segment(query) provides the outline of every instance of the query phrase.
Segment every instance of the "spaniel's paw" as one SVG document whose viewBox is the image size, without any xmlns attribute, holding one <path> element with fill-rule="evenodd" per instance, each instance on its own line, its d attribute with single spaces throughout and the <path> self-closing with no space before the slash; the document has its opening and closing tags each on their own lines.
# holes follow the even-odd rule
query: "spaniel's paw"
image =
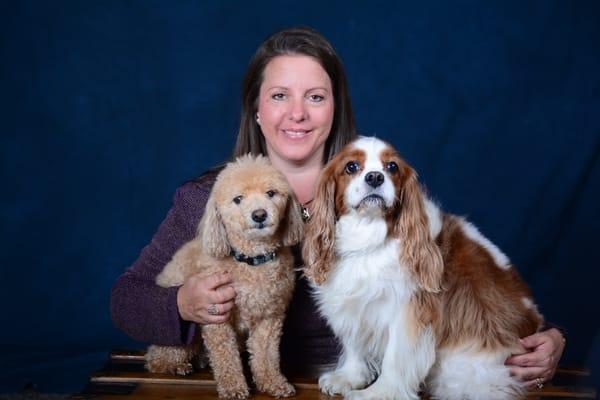
<svg viewBox="0 0 600 400">
<path fill-rule="evenodd" d="M 347 374 L 346 374 L 341 371 L 334 371 L 323 374 L 319 379 L 319 387 L 322 392 L 326 394 L 331 396 L 336 395 L 344 395 L 350 391 L 354 389 L 359 387 L 360 383 L 358 383 L 349 378 Z"/>
</svg>

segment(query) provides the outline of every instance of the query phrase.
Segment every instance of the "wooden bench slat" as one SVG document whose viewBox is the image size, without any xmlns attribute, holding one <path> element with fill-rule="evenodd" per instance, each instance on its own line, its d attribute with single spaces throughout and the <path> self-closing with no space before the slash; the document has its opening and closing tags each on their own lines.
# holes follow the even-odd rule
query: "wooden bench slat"
<svg viewBox="0 0 600 400">
<path fill-rule="evenodd" d="M 104 369 L 93 373 L 90 378 L 89 393 L 97 391 L 101 398 L 113 399 L 123 399 L 123 395 L 129 398 L 164 399 L 169 398 L 188 399 L 217 399 L 214 377 L 208 368 L 185 376 L 150 373 L 144 369 L 144 350 L 115 350 L 110 353 L 108 362 Z M 553 383 L 548 383 L 540 390 L 534 390 L 528 393 L 527 399 L 553 398 L 596 399 L 596 391 L 587 385 L 579 384 L 591 375 L 589 371 L 582 368 L 562 367 L 558 369 Z M 288 372 L 287 376 L 297 389 L 298 394 L 294 399 L 329 399 L 333 398 L 320 393 L 316 379 L 301 373 Z M 272 399 L 272 397 L 256 393 L 251 398 L 257 400 Z"/>
<path fill-rule="evenodd" d="M 91 382 L 98 383 L 135 383 L 148 385 L 152 385 L 158 390 L 160 385 L 162 393 L 163 386 L 189 387 L 188 390 L 203 392 L 206 390 L 215 393 L 215 382 L 211 374 L 207 371 L 200 371 L 187 376 L 180 376 L 164 374 L 153 374 L 145 371 L 131 372 L 119 372 L 101 371 L 91 375 Z M 565 386 L 555 386 L 547 383 L 542 390 L 535 390 L 527 394 L 529 398 L 548 397 L 593 399 L 597 396 L 592 388 Z M 315 396 L 319 393 L 317 382 L 298 381 L 291 378 L 297 389 L 301 389 L 311 393 Z M 189 389 L 191 385 L 195 389 Z"/>
</svg>

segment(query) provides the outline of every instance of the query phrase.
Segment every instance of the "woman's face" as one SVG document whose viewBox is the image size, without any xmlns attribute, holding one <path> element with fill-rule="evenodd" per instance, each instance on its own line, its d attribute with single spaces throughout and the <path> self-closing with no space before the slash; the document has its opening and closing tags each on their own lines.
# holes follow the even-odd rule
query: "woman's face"
<svg viewBox="0 0 600 400">
<path fill-rule="evenodd" d="M 257 115 L 259 124 L 266 142 L 268 155 L 275 164 L 282 162 L 295 165 L 316 162 L 322 163 L 325 143 L 331 131 L 334 113 L 334 102 L 331 81 L 327 73 L 314 58 L 303 55 L 276 56 L 266 65 L 260 91 Z"/>
</svg>

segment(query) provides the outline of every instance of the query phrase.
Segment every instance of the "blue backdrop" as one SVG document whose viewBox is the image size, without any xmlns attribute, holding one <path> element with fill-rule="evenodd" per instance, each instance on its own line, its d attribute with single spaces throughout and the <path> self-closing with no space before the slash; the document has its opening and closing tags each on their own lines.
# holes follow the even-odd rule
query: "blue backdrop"
<svg viewBox="0 0 600 400">
<path fill-rule="evenodd" d="M 600 223 L 600 3 L 593 1 L 372 2 L 322 1 L 289 2 L 19 1 L 0 4 L 1 247 L 0 392 L 19 390 L 29 381 L 45 391 L 74 392 L 83 387 L 90 372 L 101 367 L 110 348 L 139 346 L 113 327 L 107 310 L 112 282 L 137 256 L 167 212 L 176 186 L 229 156 L 239 121 L 239 89 L 245 68 L 256 47 L 270 32 L 295 24 L 311 25 L 331 40 L 346 65 L 358 127 L 363 134 L 376 135 L 394 143 L 419 172 L 430 192 L 447 210 L 466 216 L 511 257 L 531 286 L 546 318 L 565 328 L 569 339 L 564 361 L 600 369 L 600 337 L 598 333 L 598 282 Z"/>
</svg>

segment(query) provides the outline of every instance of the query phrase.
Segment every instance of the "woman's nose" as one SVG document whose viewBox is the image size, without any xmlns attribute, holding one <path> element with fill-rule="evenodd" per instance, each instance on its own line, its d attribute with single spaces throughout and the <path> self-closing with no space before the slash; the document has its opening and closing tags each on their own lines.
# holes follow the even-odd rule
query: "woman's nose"
<svg viewBox="0 0 600 400">
<path fill-rule="evenodd" d="M 291 106 L 290 115 L 290 119 L 297 122 L 302 121 L 307 118 L 306 114 L 306 110 L 305 105 L 303 99 L 296 99 L 292 102 Z"/>
</svg>

